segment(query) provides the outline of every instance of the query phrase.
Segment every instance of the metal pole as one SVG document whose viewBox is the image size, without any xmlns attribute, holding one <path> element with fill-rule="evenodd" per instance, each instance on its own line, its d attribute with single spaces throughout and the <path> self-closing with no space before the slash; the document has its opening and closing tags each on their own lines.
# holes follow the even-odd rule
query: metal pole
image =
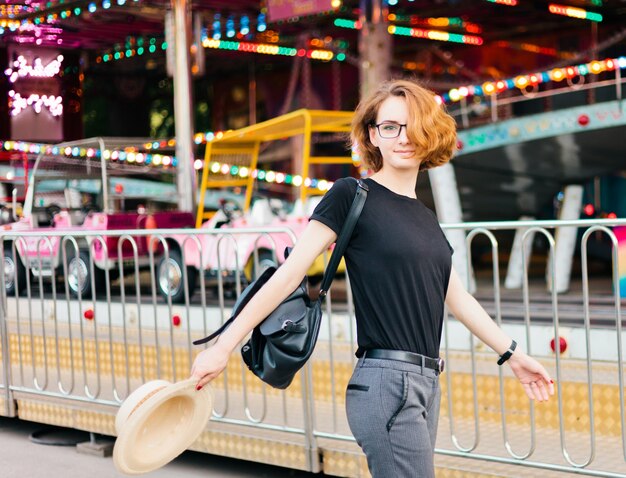
<svg viewBox="0 0 626 478">
<path fill-rule="evenodd" d="M 11 390 L 11 383 L 10 354 L 8 334 L 8 328 L 6 322 L 6 311 L 7 297 L 3 288 L 0 295 L 0 337 L 2 349 L 2 361 L 4 385 L 4 393 L 5 409 L 3 414 L 6 416 L 13 416 L 14 412 L 13 402 Z M 14 257 L 16 260 L 20 260 L 16 250 Z M 4 275 L 2 270 L 2 282 L 4 285 Z M 4 240 L 1 241 L 4 248 Z"/>
<path fill-rule="evenodd" d="M 195 208 L 195 200 L 196 182 L 194 166 L 193 133 L 193 118 L 191 108 L 192 101 L 191 94 L 191 76 L 189 52 L 191 33 L 191 20 L 190 4 L 185 0 L 171 0 L 172 9 L 174 14 L 175 44 L 174 100 L 176 148 L 176 156 L 178 163 L 177 169 L 178 205 L 181 211 L 193 212 Z"/>
<path fill-rule="evenodd" d="M 371 91 L 375 90 L 380 83 L 388 79 L 390 75 L 390 63 L 392 55 L 392 43 L 391 36 L 387 31 L 387 9 L 383 0 L 361 0 L 360 5 L 360 20 L 364 28 L 360 29 L 359 46 L 359 57 L 361 97 L 367 96 Z"/>
<path fill-rule="evenodd" d="M 256 104 L 257 100 L 256 93 L 256 81 L 255 66 L 254 61 L 251 61 L 249 65 L 249 124 L 251 125 L 256 124 L 257 120 L 256 109 Z"/>
</svg>

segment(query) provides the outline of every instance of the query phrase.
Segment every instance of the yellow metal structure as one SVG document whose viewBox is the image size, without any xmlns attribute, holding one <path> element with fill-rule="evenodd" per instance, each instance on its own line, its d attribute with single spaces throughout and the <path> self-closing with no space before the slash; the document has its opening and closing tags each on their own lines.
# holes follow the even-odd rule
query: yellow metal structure
<svg viewBox="0 0 626 478">
<path fill-rule="evenodd" d="M 351 156 L 331 156 L 317 157 L 311 156 L 312 133 L 349 133 L 353 112 L 301 109 L 251 126 L 227 132 L 207 144 L 196 222 L 196 226 L 200 227 L 204 221 L 211 217 L 212 212 L 205 212 L 204 207 L 207 190 L 216 188 L 237 187 L 245 188 L 244 212 L 248 210 L 250 206 L 255 178 L 252 173 L 257 167 L 260 145 L 267 142 L 303 135 L 303 154 L 301 171 L 294 171 L 293 174 L 300 174 L 303 179 L 309 176 L 309 167 L 314 164 L 353 164 Z M 214 162 L 238 167 L 239 171 L 246 167 L 249 173 L 243 177 L 234 178 L 230 173 L 224 174 L 220 171 L 216 173 L 210 170 L 210 165 Z M 323 193 L 315 188 L 307 188 L 303 183 L 300 187 L 300 197 L 303 203 L 307 196 Z"/>
</svg>

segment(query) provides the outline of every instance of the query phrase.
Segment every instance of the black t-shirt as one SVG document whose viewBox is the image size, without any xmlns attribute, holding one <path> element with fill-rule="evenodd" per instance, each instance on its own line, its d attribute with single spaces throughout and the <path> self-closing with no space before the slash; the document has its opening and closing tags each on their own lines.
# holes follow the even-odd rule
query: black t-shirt
<svg viewBox="0 0 626 478">
<path fill-rule="evenodd" d="M 369 188 L 367 199 L 346 251 L 345 258 L 355 304 L 359 357 L 364 350 L 376 348 L 408 351 L 438 358 L 443 319 L 444 303 L 450 275 L 452 250 L 441 229 L 434 213 L 419 200 L 397 194 L 369 178 L 364 180 Z M 315 209 L 310 219 L 323 223 L 339 234 L 352 203 L 357 185 L 353 178 L 337 180 Z"/>
</svg>

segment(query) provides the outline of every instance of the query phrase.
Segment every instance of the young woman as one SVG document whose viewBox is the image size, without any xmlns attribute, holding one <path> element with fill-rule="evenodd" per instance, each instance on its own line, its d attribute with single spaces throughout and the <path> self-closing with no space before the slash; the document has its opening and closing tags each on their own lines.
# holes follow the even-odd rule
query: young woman
<svg viewBox="0 0 626 478">
<path fill-rule="evenodd" d="M 545 401 L 554 393 L 553 383 L 543 366 L 523 352 L 491 319 L 479 304 L 466 290 L 451 264 L 452 251 L 434 215 L 416 196 L 416 183 L 419 171 L 442 165 L 451 158 L 456 142 L 455 122 L 435 100 L 433 93 L 410 81 L 396 80 L 382 84 L 378 90 L 358 106 L 352 125 L 352 140 L 357 144 L 363 161 L 374 173 L 365 181 L 369 189 L 368 197 L 345 254 L 356 310 L 359 359 L 349 383 L 346 398 L 347 416 L 352 433 L 365 453 L 373 477 L 434 477 L 433 459 L 440 402 L 439 375 L 443 369 L 439 354 L 444 306 L 475 335 L 500 355 L 499 363 L 508 363 L 531 400 Z M 249 332 L 298 286 L 312 262 L 335 241 L 346 217 L 355 193 L 356 183 L 348 178 L 336 182 L 314 211 L 309 224 L 286 261 L 213 346 L 200 353 L 193 364 L 192 375 L 198 379 L 198 388 L 217 377 L 226 366 L 229 356 Z"/>
</svg>

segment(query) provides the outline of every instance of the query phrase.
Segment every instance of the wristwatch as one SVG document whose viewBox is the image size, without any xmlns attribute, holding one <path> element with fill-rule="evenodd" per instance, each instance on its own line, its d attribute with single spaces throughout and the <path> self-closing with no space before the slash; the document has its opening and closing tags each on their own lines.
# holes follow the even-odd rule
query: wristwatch
<svg viewBox="0 0 626 478">
<path fill-rule="evenodd" d="M 512 342 L 508 350 L 503 353 L 499 358 L 497 362 L 498 365 L 501 365 L 507 361 L 512 355 L 516 348 L 517 344 L 515 340 L 512 340 Z"/>
</svg>

